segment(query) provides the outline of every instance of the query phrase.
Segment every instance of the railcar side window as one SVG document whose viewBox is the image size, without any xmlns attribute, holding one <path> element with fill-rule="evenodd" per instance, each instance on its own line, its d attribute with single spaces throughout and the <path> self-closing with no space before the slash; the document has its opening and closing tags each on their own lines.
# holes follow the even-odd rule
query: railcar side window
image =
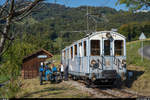
<svg viewBox="0 0 150 100">
<path fill-rule="evenodd" d="M 74 45 L 75 50 L 73 51 L 75 51 L 75 55 L 77 55 L 77 45 Z"/>
<path fill-rule="evenodd" d="M 82 43 L 79 43 L 79 56 L 82 57 Z"/>
<path fill-rule="evenodd" d="M 73 59 L 73 47 L 71 47 L 71 59 Z"/>
<path fill-rule="evenodd" d="M 100 53 L 100 40 L 91 40 L 91 56 L 97 56 L 98 55 L 99 57 Z"/>
<path fill-rule="evenodd" d="M 84 41 L 84 56 L 86 56 L 86 41 Z"/>
<path fill-rule="evenodd" d="M 110 56 L 110 40 L 104 40 L 104 55 L 106 56 Z"/>
<path fill-rule="evenodd" d="M 69 48 L 67 51 L 67 59 L 69 59 Z"/>
<path fill-rule="evenodd" d="M 123 56 L 123 40 L 115 40 L 115 56 Z"/>
</svg>

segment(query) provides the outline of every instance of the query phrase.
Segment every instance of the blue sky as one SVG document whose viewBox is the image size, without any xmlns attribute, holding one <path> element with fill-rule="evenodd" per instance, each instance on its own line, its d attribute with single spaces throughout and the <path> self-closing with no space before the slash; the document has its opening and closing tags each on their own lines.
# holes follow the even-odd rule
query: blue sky
<svg viewBox="0 0 150 100">
<path fill-rule="evenodd" d="M 58 5 L 59 4 L 65 5 L 71 7 L 78 7 L 82 5 L 97 6 L 105 6 L 109 7 L 114 8 L 117 10 L 121 10 L 120 9 L 124 10 L 128 10 L 127 6 L 126 8 L 125 5 L 117 5 L 116 7 L 115 2 L 116 4 L 117 0 L 56 0 Z M 47 0 L 48 2 L 53 3 L 56 1 L 54 0 Z"/>
<path fill-rule="evenodd" d="M 117 0 L 56 0 L 57 2 L 57 4 L 61 4 L 69 7 L 78 7 L 83 5 L 86 6 L 84 5 L 95 6 L 105 6 L 109 7 L 114 8 L 117 10 L 121 10 L 120 9 L 124 10 L 128 10 L 127 6 L 126 8 L 125 5 L 117 5 L 116 7 L 115 2 L 116 4 Z M 54 0 L 45 0 L 51 3 L 54 3 L 56 1 Z M 5 0 L 0 0 L 0 4 L 3 4 Z"/>
</svg>

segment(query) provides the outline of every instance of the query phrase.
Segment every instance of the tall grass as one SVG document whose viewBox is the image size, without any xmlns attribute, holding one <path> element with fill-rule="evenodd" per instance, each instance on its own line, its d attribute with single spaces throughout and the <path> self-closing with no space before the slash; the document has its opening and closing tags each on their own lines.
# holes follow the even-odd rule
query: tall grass
<svg viewBox="0 0 150 100">
<path fill-rule="evenodd" d="M 142 62 L 141 57 L 138 51 L 141 47 L 141 41 L 135 41 L 137 42 L 132 42 L 127 44 L 127 65 L 132 65 L 144 67 L 146 68 L 146 71 L 150 71 L 150 60 L 145 58 L 144 58 Z M 150 40 L 146 40 L 142 43 L 144 43 L 144 46 L 150 45 Z"/>
</svg>

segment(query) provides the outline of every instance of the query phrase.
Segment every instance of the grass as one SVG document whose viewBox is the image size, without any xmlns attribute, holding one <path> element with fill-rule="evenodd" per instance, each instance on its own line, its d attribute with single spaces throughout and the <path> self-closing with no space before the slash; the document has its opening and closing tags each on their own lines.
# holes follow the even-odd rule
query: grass
<svg viewBox="0 0 150 100">
<path fill-rule="evenodd" d="M 85 91 L 80 91 L 74 87 L 73 86 L 64 84 L 63 82 L 58 84 L 50 84 L 49 82 L 45 82 L 45 84 L 41 86 L 38 78 L 35 79 L 21 80 L 22 82 L 22 86 L 20 92 L 17 93 L 16 97 L 19 98 L 89 98 L 91 97 L 90 94 L 83 92 Z M 144 59 L 142 63 L 141 58 L 141 57 L 138 52 L 138 49 L 141 48 L 141 42 L 139 41 L 133 41 L 135 42 L 131 42 L 127 43 L 127 69 L 130 70 L 138 72 L 136 73 L 143 72 L 145 73 L 139 74 L 136 75 L 136 79 L 135 77 L 131 87 L 129 89 L 142 93 L 145 95 L 150 96 L 150 60 L 145 58 Z M 61 57 L 60 55 L 54 55 L 53 60 L 55 60 L 55 64 L 57 67 L 59 63 L 60 65 Z M 1 76 L 0 77 L 0 82 L 3 82 L 7 80 L 7 77 Z M 150 41 L 149 39 L 144 41 L 144 46 L 149 45 L 150 45 Z M 51 60 L 53 59 L 48 59 L 48 61 Z"/>
<path fill-rule="evenodd" d="M 20 92 L 15 96 L 18 98 L 87 98 L 91 97 L 91 95 L 87 93 L 86 93 L 83 91 L 77 89 L 71 85 L 68 85 L 63 82 L 56 84 L 52 84 L 49 82 L 44 82 L 44 85 L 40 85 L 40 83 L 39 78 L 34 78 L 36 79 L 32 79 L 22 80 L 22 82 L 23 84 L 21 88 L 21 92 Z"/>
<path fill-rule="evenodd" d="M 9 77 L 5 75 L 0 75 L 0 83 L 2 83 L 10 79 L 9 78 Z"/>
<path fill-rule="evenodd" d="M 19 81 L 15 80 L 10 82 L 4 86 L 0 88 L 0 98 L 14 98 L 17 92 L 18 93 L 20 91 L 20 87 L 18 82 Z"/>
<path fill-rule="evenodd" d="M 89 98 L 92 96 L 88 93 L 87 93 L 84 91 L 79 90 L 75 87 L 71 85 L 65 84 L 67 83 L 62 82 L 58 84 L 52 84 L 49 82 L 44 82 L 44 85 L 40 85 L 39 77 L 38 77 L 34 79 L 25 79 L 27 80 L 21 79 L 22 85 L 21 89 L 19 93 L 17 93 L 16 98 Z M 55 64 L 57 67 L 59 63 L 60 65 L 60 60 L 61 56 L 59 55 L 54 55 L 53 59 L 48 59 L 47 61 L 55 60 Z"/>
<path fill-rule="evenodd" d="M 140 54 L 139 56 L 138 49 L 142 48 L 141 47 L 141 41 L 136 41 L 128 43 L 127 44 L 127 69 L 136 72 L 135 76 L 134 77 L 133 76 L 134 80 L 131 87 L 130 88 L 130 89 L 138 92 L 144 94 L 142 95 L 150 96 L 150 60 L 145 58 L 144 59 L 142 62 L 141 58 Z M 148 39 L 143 42 L 144 44 L 144 46 L 149 45 L 150 45 L 150 40 Z"/>
<path fill-rule="evenodd" d="M 149 71 L 150 69 L 150 60 L 145 58 L 144 59 L 142 62 L 141 58 L 140 54 L 139 56 L 138 49 L 142 48 L 141 47 L 141 42 L 139 41 L 135 41 L 137 42 L 132 42 L 129 44 L 127 44 L 127 65 L 131 65 L 132 63 L 132 65 L 145 67 L 147 70 L 145 71 Z M 146 40 L 142 43 L 144 43 L 144 46 L 149 45 L 150 45 L 150 40 Z"/>
</svg>

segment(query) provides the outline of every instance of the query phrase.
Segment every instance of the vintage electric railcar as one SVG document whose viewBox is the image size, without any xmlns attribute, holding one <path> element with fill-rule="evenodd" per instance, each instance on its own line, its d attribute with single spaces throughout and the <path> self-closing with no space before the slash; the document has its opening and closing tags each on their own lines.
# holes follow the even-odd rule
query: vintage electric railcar
<svg viewBox="0 0 150 100">
<path fill-rule="evenodd" d="M 117 79 L 124 80 L 126 79 L 126 38 L 122 35 L 116 32 L 110 31 L 101 31 L 97 32 L 94 32 L 90 35 L 75 42 L 68 46 L 62 50 L 62 61 L 63 65 L 68 67 L 68 71 L 71 76 L 78 77 L 83 77 L 94 82 L 105 83 L 109 83 L 113 84 Z"/>
</svg>

